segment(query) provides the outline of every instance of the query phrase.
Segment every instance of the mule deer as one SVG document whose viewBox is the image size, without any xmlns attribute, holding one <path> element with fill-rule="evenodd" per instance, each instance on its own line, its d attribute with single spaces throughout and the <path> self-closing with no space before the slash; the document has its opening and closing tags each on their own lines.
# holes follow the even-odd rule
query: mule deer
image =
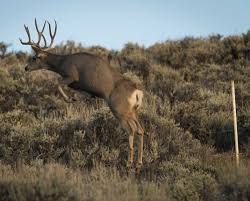
<svg viewBox="0 0 250 201">
<path fill-rule="evenodd" d="M 76 90 L 88 92 L 90 94 L 105 100 L 113 114 L 119 121 L 123 128 L 129 132 L 129 152 L 127 164 L 128 169 L 131 168 L 133 161 L 133 149 L 134 133 L 137 132 L 139 136 L 138 151 L 138 161 L 136 167 L 136 173 L 139 173 L 142 165 L 143 145 L 143 139 L 144 131 L 138 120 L 138 113 L 142 103 L 143 93 L 134 83 L 127 79 L 119 72 L 112 68 L 107 61 L 96 55 L 86 52 L 78 53 L 67 55 L 59 55 L 48 52 L 52 46 L 57 30 L 57 24 L 55 20 L 55 29 L 53 33 L 52 32 L 50 23 L 46 20 L 41 31 L 38 28 L 37 22 L 35 18 L 35 25 L 38 36 L 38 40 L 36 44 L 33 40 L 32 42 L 28 27 L 25 24 L 24 27 L 28 36 L 28 42 L 23 42 L 20 38 L 20 42 L 24 45 L 30 45 L 33 50 L 34 50 L 35 54 L 25 67 L 26 72 L 39 69 L 45 69 L 56 72 L 61 75 L 62 81 L 59 82 L 58 89 L 60 93 L 66 101 L 71 101 L 72 98 L 68 97 L 63 89 L 66 85 Z M 51 39 L 49 46 L 47 46 L 47 42 L 43 33 L 47 22 L 49 26 L 49 32 Z M 39 45 L 42 38 L 44 42 L 44 46 Z"/>
</svg>

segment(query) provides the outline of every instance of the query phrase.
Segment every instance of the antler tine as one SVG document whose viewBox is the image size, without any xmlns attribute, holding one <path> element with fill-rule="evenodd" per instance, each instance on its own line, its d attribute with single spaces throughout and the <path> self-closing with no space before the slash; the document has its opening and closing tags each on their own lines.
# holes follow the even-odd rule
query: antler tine
<svg viewBox="0 0 250 201">
<path fill-rule="evenodd" d="M 45 47 L 43 48 L 47 48 L 46 45 L 46 40 L 43 34 L 44 28 L 45 30 L 46 21 L 45 21 L 42 29 L 40 32 L 37 24 L 37 21 L 35 17 L 35 25 L 38 36 L 38 40 L 36 44 L 36 45 L 40 47 L 39 45 L 41 40 L 41 38 L 42 36 L 45 43 Z"/>
<path fill-rule="evenodd" d="M 41 31 L 39 31 L 36 18 L 35 19 L 35 24 L 37 32 L 41 33 L 39 32 Z M 45 21 L 41 32 L 42 34 L 45 28 L 46 22 L 48 21 Z"/>
<path fill-rule="evenodd" d="M 42 35 L 44 42 L 44 47 L 47 48 L 47 43 L 44 35 L 42 33 Z"/>
<path fill-rule="evenodd" d="M 45 51 L 52 47 L 57 30 L 57 24 L 55 20 L 55 26 L 54 33 L 52 33 L 51 28 L 51 26 L 49 22 L 47 21 L 45 21 L 41 31 L 39 30 L 36 18 L 35 19 L 35 25 L 38 36 L 38 40 L 36 44 L 34 41 L 31 41 L 31 37 L 30 32 L 28 26 L 27 27 L 24 23 L 24 27 L 28 37 L 28 42 L 23 42 L 21 38 L 19 38 L 21 44 L 26 45 L 36 46 L 37 47 L 44 50 Z M 49 32 L 51 39 L 50 45 L 48 46 L 47 47 L 47 42 L 45 37 L 43 33 L 45 29 L 46 25 L 47 22 L 49 25 Z M 40 46 L 41 38 L 43 38 L 44 42 L 44 47 L 42 47 Z"/>
<path fill-rule="evenodd" d="M 30 31 L 29 33 L 28 25 L 27 27 L 24 23 L 24 27 L 26 31 L 28 38 L 28 42 L 23 42 L 21 38 L 19 38 L 19 39 L 21 43 L 21 44 L 26 45 L 34 45 L 34 44 L 31 40 Z"/>
<path fill-rule="evenodd" d="M 50 24 L 47 20 L 47 22 L 49 25 L 49 31 L 51 39 L 51 42 L 48 48 L 51 48 L 52 44 L 53 44 L 54 40 L 57 30 L 57 25 L 56 20 L 54 20 L 55 24 L 55 27 L 54 32 L 52 35 L 51 26 Z"/>
</svg>

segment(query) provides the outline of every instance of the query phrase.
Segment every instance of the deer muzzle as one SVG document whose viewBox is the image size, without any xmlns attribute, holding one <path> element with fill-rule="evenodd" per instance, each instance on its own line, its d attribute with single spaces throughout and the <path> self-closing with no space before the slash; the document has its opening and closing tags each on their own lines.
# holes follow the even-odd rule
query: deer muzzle
<svg viewBox="0 0 250 201">
<path fill-rule="evenodd" d="M 26 65 L 24 69 L 26 70 L 24 71 L 28 71 L 29 69 L 28 70 L 28 65 Z"/>
</svg>

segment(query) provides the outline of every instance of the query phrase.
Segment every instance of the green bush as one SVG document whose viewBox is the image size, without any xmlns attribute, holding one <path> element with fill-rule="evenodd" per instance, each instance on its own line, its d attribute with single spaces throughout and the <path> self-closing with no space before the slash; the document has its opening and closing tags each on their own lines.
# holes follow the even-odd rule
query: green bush
<svg viewBox="0 0 250 201">
<path fill-rule="evenodd" d="M 144 90 L 144 98 L 139 119 L 145 130 L 143 164 L 140 181 L 134 179 L 134 167 L 128 178 L 126 170 L 128 150 L 128 134 L 121 127 L 103 100 L 90 98 L 86 93 L 79 93 L 67 88 L 68 95 L 77 94 L 78 102 L 67 104 L 56 91 L 59 75 L 46 71 L 25 73 L 23 68 L 31 53 L 7 53 L 0 61 L 0 200 L 167 200 L 249 200 L 249 171 L 250 91 L 249 32 L 242 35 L 226 37 L 215 35 L 204 38 L 187 37 L 180 40 L 159 43 L 147 48 L 130 42 L 120 51 L 109 50 L 100 46 L 86 47 L 73 41 L 59 44 L 52 52 L 64 54 L 86 51 L 96 54 L 103 58 Z M 230 80 L 235 79 L 241 165 L 237 173 L 234 169 L 235 162 L 230 151 L 234 149 L 231 94 Z M 136 164 L 138 137 L 135 134 L 134 165 Z"/>
</svg>

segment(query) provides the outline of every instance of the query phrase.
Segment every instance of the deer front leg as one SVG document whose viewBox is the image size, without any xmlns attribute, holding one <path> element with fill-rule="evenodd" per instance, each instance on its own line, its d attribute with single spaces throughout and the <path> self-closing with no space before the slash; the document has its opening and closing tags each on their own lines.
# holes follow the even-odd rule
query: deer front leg
<svg viewBox="0 0 250 201">
<path fill-rule="evenodd" d="M 63 86 L 66 86 L 74 82 L 74 78 L 73 80 L 71 77 L 67 77 L 69 78 L 66 78 L 59 82 L 58 89 L 58 90 L 65 100 L 66 102 L 70 102 L 71 101 L 70 97 L 67 96 L 63 89 Z"/>
</svg>

